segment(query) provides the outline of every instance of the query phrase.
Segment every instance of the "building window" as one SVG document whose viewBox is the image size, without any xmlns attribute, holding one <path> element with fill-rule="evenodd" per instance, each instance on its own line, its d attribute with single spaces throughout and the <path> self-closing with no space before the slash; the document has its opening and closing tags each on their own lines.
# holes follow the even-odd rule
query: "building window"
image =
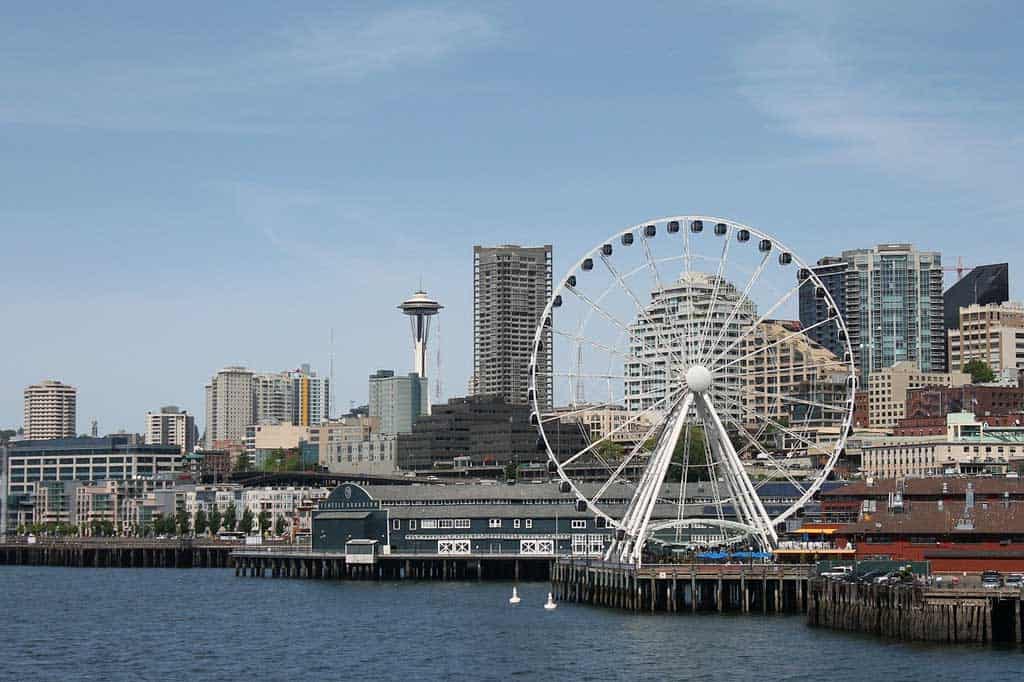
<svg viewBox="0 0 1024 682">
<path fill-rule="evenodd" d="M 471 527 L 471 523 L 470 519 L 455 519 L 455 529 L 468 529 Z"/>
<path fill-rule="evenodd" d="M 519 529 L 521 524 L 520 519 L 514 519 L 513 521 L 513 525 L 514 529 Z"/>
<path fill-rule="evenodd" d="M 395 519 L 393 520 L 392 521 L 392 529 L 397 530 L 401 529 L 400 528 L 400 521 L 399 519 Z"/>
<path fill-rule="evenodd" d="M 532 519 L 526 519 L 525 522 L 525 528 L 530 529 L 532 529 L 533 526 Z"/>
<path fill-rule="evenodd" d="M 410 519 L 408 523 L 408 527 L 410 531 L 413 531 L 417 529 L 417 521 L 413 519 Z"/>
<path fill-rule="evenodd" d="M 571 520 L 571 529 L 586 529 L 586 520 L 581 519 Z"/>
<path fill-rule="evenodd" d="M 493 529 L 494 528 L 501 528 L 502 524 L 502 519 L 491 518 L 488 523 L 488 527 Z"/>
</svg>

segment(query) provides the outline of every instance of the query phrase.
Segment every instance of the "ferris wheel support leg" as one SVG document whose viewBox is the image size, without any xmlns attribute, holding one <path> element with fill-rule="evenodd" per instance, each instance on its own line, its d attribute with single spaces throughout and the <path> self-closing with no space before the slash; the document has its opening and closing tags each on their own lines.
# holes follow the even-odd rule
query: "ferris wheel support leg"
<svg viewBox="0 0 1024 682">
<path fill-rule="evenodd" d="M 664 479 L 667 473 L 689 411 L 694 400 L 694 394 L 688 390 L 671 414 L 669 426 L 659 440 L 633 502 L 627 513 L 628 524 L 625 529 L 626 543 L 622 550 L 623 560 L 640 563 L 648 525 Z"/>
<path fill-rule="evenodd" d="M 759 530 L 760 540 L 765 549 L 770 549 L 777 545 L 778 538 L 772 522 L 760 498 L 751 482 L 711 401 L 705 394 L 699 396 L 701 406 L 713 423 L 717 442 L 720 449 L 719 457 L 729 471 L 734 495 L 750 516 L 750 525 Z"/>
</svg>

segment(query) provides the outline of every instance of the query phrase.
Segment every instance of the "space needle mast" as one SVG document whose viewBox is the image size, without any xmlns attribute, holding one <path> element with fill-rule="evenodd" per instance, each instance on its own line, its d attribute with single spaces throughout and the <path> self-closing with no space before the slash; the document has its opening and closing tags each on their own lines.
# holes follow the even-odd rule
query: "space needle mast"
<svg viewBox="0 0 1024 682">
<path fill-rule="evenodd" d="M 435 300 L 428 297 L 425 291 L 419 289 L 412 297 L 401 303 L 398 307 L 410 320 L 414 349 L 414 370 L 421 377 L 425 377 L 426 365 L 426 351 L 431 317 L 437 314 L 443 307 Z"/>
</svg>

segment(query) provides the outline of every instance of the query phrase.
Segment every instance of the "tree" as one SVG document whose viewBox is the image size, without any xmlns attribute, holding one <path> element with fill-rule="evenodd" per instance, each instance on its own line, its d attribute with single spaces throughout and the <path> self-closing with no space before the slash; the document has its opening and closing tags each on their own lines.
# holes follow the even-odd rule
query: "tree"
<svg viewBox="0 0 1024 682">
<path fill-rule="evenodd" d="M 208 521 L 206 513 L 203 509 L 199 509 L 195 514 L 194 525 L 195 532 L 197 536 L 206 534 L 208 527 Z"/>
<path fill-rule="evenodd" d="M 270 513 L 264 510 L 259 513 L 258 520 L 259 529 L 261 533 L 265 533 L 270 529 L 271 525 L 271 520 Z"/>
<path fill-rule="evenodd" d="M 243 452 L 236 457 L 234 469 L 235 472 L 247 472 L 253 470 L 247 453 Z"/>
<path fill-rule="evenodd" d="M 600 458 L 607 462 L 620 462 L 624 454 L 623 446 L 619 443 L 606 440 L 599 444 L 595 449 Z"/>
<path fill-rule="evenodd" d="M 177 512 L 175 519 L 175 527 L 176 525 L 178 535 L 183 536 L 188 535 L 191 525 L 189 515 L 183 509 Z"/>
<path fill-rule="evenodd" d="M 286 528 L 286 524 L 283 516 L 278 515 L 275 521 L 274 526 L 274 533 L 276 536 L 280 536 L 284 535 Z"/>
<path fill-rule="evenodd" d="M 237 524 L 237 511 L 234 502 L 230 502 L 224 514 L 223 519 L 223 526 L 226 531 L 232 532 L 236 530 Z"/>
<path fill-rule="evenodd" d="M 242 515 L 238 530 L 245 533 L 250 533 L 253 529 L 254 516 L 251 510 L 245 509 Z"/>
<path fill-rule="evenodd" d="M 222 527 L 223 519 L 221 512 L 215 507 L 211 512 L 209 516 L 209 529 L 212 534 L 216 535 Z"/>
<path fill-rule="evenodd" d="M 512 462 L 509 462 L 504 469 L 506 480 L 511 481 L 517 480 L 518 468 L 516 464 Z"/>
<path fill-rule="evenodd" d="M 973 384 L 988 383 L 995 381 L 995 375 L 990 365 L 980 358 L 975 358 L 970 360 L 962 366 L 962 371 L 971 375 Z"/>
</svg>

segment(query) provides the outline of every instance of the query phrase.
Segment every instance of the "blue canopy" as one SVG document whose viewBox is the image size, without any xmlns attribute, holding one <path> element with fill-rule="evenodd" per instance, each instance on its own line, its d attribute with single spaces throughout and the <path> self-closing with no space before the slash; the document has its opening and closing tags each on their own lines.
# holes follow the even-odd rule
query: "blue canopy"
<svg viewBox="0 0 1024 682">
<path fill-rule="evenodd" d="M 719 560 L 726 559 L 728 555 L 723 552 L 703 552 L 696 555 L 698 559 L 702 559 Z"/>
</svg>

